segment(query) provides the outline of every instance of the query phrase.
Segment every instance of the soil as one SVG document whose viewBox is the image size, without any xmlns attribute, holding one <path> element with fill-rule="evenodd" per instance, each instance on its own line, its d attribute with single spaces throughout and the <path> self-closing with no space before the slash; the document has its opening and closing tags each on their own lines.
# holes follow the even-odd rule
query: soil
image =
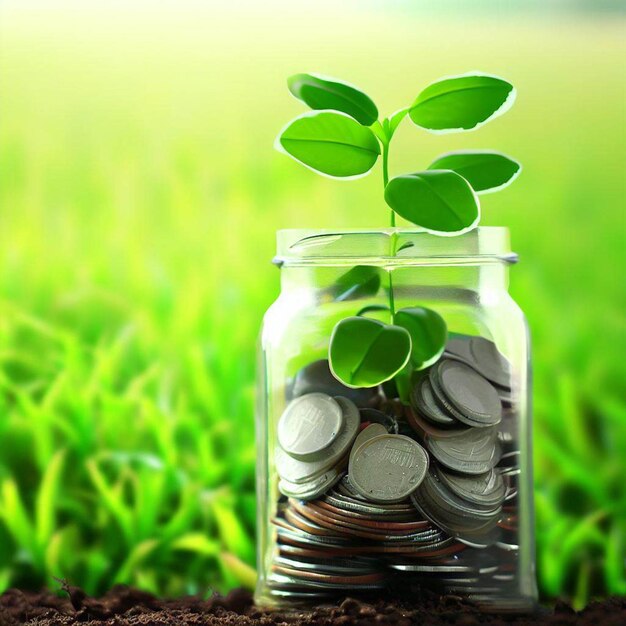
<svg viewBox="0 0 626 626">
<path fill-rule="evenodd" d="M 24 624 L 35 626 L 69 625 L 98 626 L 121 626 L 254 625 L 271 626 L 276 625 L 339 626 L 392 624 L 398 626 L 417 624 L 424 626 L 526 626 L 569 626 L 573 625 L 622 626 L 626 623 L 626 598 L 615 598 L 592 603 L 581 612 L 576 612 L 566 603 L 558 602 L 550 608 L 543 608 L 538 614 L 527 616 L 483 614 L 476 607 L 455 597 L 422 597 L 416 604 L 405 603 L 401 604 L 384 600 L 372 602 L 348 598 L 337 604 L 321 606 L 311 610 L 288 614 L 262 611 L 254 606 L 250 592 L 235 589 L 226 596 L 215 595 L 207 600 L 196 597 L 168 600 L 161 600 L 148 593 L 122 586 L 115 587 L 102 598 L 91 598 L 78 588 L 64 585 L 65 596 L 61 597 L 48 591 L 38 593 L 9 590 L 0 596 L 0 626 L 13 626 Z"/>
</svg>

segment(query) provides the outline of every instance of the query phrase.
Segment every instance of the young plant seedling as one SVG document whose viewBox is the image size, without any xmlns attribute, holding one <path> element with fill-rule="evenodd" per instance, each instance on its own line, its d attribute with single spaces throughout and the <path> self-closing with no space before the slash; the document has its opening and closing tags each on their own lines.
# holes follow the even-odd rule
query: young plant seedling
<svg viewBox="0 0 626 626">
<path fill-rule="evenodd" d="M 389 152 L 392 139 L 400 124 L 407 115 L 415 125 L 432 133 L 448 133 L 474 130 L 508 110 L 514 102 L 515 90 L 510 83 L 499 77 L 479 73 L 443 78 L 426 87 L 409 106 L 381 120 L 376 104 L 361 89 L 340 80 L 313 74 L 298 74 L 287 79 L 290 92 L 312 109 L 291 121 L 277 137 L 276 147 L 315 172 L 334 178 L 352 179 L 367 175 L 381 155 L 384 198 L 390 209 L 390 225 L 396 227 L 396 214 L 426 231 L 443 236 L 459 235 L 476 227 L 480 219 L 479 195 L 504 188 L 519 175 L 522 166 L 514 159 L 495 151 L 459 151 L 441 155 L 424 170 L 389 178 Z M 447 338 L 446 323 L 436 312 L 422 307 L 410 307 L 395 311 L 392 277 L 388 272 L 388 308 L 390 324 L 366 316 L 381 306 L 365 307 L 355 316 L 342 320 L 335 326 L 330 340 L 329 359 L 331 370 L 336 378 L 349 387 L 374 387 L 397 376 L 398 387 L 408 372 L 428 367 L 442 354 Z M 381 271 L 377 267 L 356 266 L 338 280 L 333 289 L 335 300 L 342 300 L 375 295 L 380 287 Z M 396 255 L 395 238 L 392 234 L 391 256 Z"/>
</svg>

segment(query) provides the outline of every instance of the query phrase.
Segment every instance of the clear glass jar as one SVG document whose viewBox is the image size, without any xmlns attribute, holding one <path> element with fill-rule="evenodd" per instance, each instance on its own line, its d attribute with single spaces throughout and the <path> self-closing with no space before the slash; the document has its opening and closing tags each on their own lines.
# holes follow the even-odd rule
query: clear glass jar
<svg viewBox="0 0 626 626">
<path fill-rule="evenodd" d="M 524 315 L 508 293 L 508 268 L 518 259 L 510 250 L 507 228 L 480 228 L 458 237 L 439 237 L 422 231 L 397 228 L 373 231 L 278 231 L 276 264 L 281 268 L 281 294 L 265 314 L 259 347 L 257 428 L 258 574 L 256 600 L 260 605 L 286 607 L 340 596 L 379 593 L 415 594 L 424 589 L 466 597 L 491 610 L 531 610 L 536 602 L 534 528 L 533 521 L 529 334 Z M 347 389 L 333 378 L 326 362 L 332 327 L 340 320 L 370 306 L 387 306 L 391 284 L 396 309 L 419 306 L 435 310 L 447 323 L 449 337 L 444 359 L 470 367 L 498 392 L 503 414 L 497 426 L 474 428 L 454 422 L 457 445 L 446 443 L 450 425 L 426 419 L 421 405 L 391 398 L 398 393 L 389 383 L 373 389 Z M 355 434 L 341 459 L 324 468 L 324 455 L 332 457 L 334 444 L 308 462 L 314 468 L 303 482 L 284 470 L 285 454 L 279 444 L 278 428 L 287 407 L 298 397 L 314 392 L 346 397 L 359 407 L 360 430 L 369 422 L 380 422 L 388 432 L 398 432 L 417 441 L 427 452 L 430 466 L 426 478 L 408 499 L 391 503 L 371 502 L 354 488 L 347 459 Z M 354 266 L 382 267 L 384 277 L 376 294 L 355 290 L 337 298 L 336 281 Z M 464 443 L 471 436 L 489 438 L 487 457 L 481 447 Z M 284 483 L 280 487 L 276 455 L 282 455 Z M 429 371 L 414 376 L 410 385 L 417 385 Z M 445 399 L 435 397 L 434 406 L 445 409 Z M 320 472 L 333 472 L 333 479 L 320 478 Z M 346 429 L 346 402 L 341 406 Z M 494 374 L 494 361 L 500 369 Z"/>
</svg>

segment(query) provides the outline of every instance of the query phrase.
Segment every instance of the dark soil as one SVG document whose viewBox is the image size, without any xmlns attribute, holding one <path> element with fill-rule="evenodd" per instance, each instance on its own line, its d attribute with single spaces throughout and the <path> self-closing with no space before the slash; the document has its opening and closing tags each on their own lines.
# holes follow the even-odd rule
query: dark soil
<svg viewBox="0 0 626 626">
<path fill-rule="evenodd" d="M 279 624 L 320 626 L 325 625 L 340 626 L 393 624 L 399 626 L 418 624 L 422 626 L 526 626 L 568 626 L 572 625 L 621 626 L 626 625 L 626 597 L 591 603 L 584 611 L 576 612 L 563 602 L 533 616 L 523 616 L 483 614 L 472 605 L 452 597 L 422 598 L 418 604 L 400 604 L 382 600 L 370 603 L 349 598 L 338 604 L 322 606 L 311 610 L 287 614 L 262 611 L 253 605 L 251 594 L 242 590 L 235 590 L 224 597 L 216 595 L 207 600 L 191 597 L 174 600 L 160 600 L 147 593 L 121 586 L 116 587 L 100 599 L 90 598 L 78 588 L 65 586 L 66 596 L 60 597 L 50 592 L 35 593 L 10 590 L 0 596 L 0 626 L 14 626 L 25 623 L 34 626 L 70 625 L 105 626 L 148 625 L 152 626 L 189 625 L 259 625 L 270 626 Z"/>
</svg>

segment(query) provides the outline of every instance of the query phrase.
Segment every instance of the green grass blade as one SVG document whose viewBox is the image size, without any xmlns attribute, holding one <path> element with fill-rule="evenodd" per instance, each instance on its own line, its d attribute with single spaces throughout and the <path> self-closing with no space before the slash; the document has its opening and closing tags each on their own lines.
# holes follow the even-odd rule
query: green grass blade
<svg viewBox="0 0 626 626">
<path fill-rule="evenodd" d="M 63 466 L 65 454 L 65 451 L 61 450 L 54 455 L 46 468 L 41 482 L 39 486 L 35 503 L 35 529 L 36 539 L 39 546 L 44 549 L 53 533 L 56 526 L 56 506 L 61 486 Z"/>
</svg>

